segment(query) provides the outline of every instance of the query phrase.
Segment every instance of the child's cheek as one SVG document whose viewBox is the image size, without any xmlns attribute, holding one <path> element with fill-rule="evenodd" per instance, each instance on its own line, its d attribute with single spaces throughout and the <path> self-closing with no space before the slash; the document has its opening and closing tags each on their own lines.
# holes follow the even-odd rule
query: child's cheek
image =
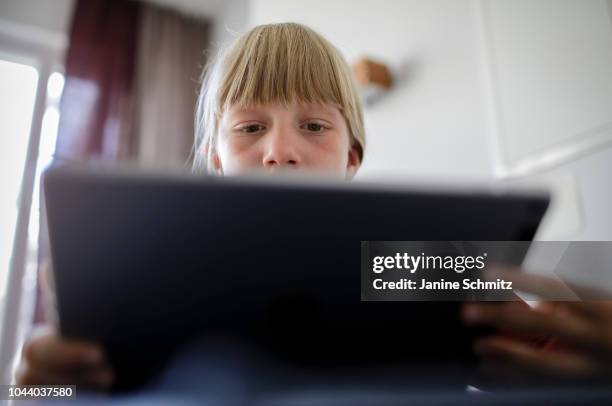
<svg viewBox="0 0 612 406">
<path fill-rule="evenodd" d="M 229 138 L 227 143 L 230 153 L 236 153 L 234 154 L 242 153 L 246 151 L 253 150 L 256 143 L 256 138 L 247 136 L 233 136 Z"/>
<path fill-rule="evenodd" d="M 338 134 L 333 134 L 336 136 L 322 137 L 317 145 L 318 150 L 317 155 L 326 161 L 330 167 L 341 167 L 345 166 L 348 159 L 348 154 L 349 146 L 348 142 L 344 142 L 343 138 Z"/>
<path fill-rule="evenodd" d="M 220 153 L 223 167 L 228 169 L 238 169 L 256 166 L 261 162 L 259 149 L 260 149 L 257 143 L 253 138 L 245 137 L 235 137 L 226 141 L 225 147 Z"/>
<path fill-rule="evenodd" d="M 346 168 L 347 158 L 341 150 L 337 148 L 322 148 L 324 149 L 319 149 L 314 153 L 310 155 L 309 166 L 311 166 L 315 169 L 330 171 L 334 172 L 342 170 Z"/>
</svg>

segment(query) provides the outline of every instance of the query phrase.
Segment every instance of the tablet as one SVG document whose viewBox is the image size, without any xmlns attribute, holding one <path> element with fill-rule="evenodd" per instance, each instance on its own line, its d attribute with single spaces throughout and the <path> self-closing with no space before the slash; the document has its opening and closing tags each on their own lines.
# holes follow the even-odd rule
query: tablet
<svg viewBox="0 0 612 406">
<path fill-rule="evenodd" d="M 139 384 L 162 366 L 174 351 L 197 337 L 213 336 L 245 341 L 286 362 L 319 367 L 368 364 L 470 362 L 470 335 L 458 318 L 460 302 L 362 302 L 360 292 L 360 241 L 531 240 L 550 200 L 546 194 L 479 189 L 468 190 L 359 183 L 337 183 L 282 179 L 219 178 L 193 174 L 162 174 L 130 170 L 71 167 L 51 167 L 44 175 L 44 188 L 61 335 L 99 341 L 108 352 L 121 386 Z"/>
</svg>

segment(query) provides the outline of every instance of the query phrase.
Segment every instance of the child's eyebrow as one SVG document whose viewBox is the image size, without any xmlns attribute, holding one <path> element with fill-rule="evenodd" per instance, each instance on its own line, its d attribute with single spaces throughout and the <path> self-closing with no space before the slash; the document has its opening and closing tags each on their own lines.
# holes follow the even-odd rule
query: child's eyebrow
<svg viewBox="0 0 612 406">
<path fill-rule="evenodd" d="M 260 108 L 256 107 L 257 106 L 250 107 L 235 105 L 227 109 L 228 112 L 233 113 L 252 113 L 260 111 Z"/>
<path fill-rule="evenodd" d="M 240 107 L 234 107 L 227 110 L 227 115 L 233 119 L 239 119 L 246 116 L 260 116 L 265 115 L 265 111 L 259 108 L 255 107 L 248 108 Z"/>
<path fill-rule="evenodd" d="M 310 104 L 306 105 L 303 105 L 303 113 L 308 114 L 322 114 L 333 118 L 337 117 L 337 113 L 339 113 L 339 109 L 336 106 L 328 104 Z"/>
</svg>

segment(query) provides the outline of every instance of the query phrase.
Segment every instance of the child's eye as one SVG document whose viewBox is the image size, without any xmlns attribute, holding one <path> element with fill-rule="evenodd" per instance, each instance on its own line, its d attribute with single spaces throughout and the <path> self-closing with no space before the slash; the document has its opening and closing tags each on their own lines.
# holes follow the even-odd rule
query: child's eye
<svg viewBox="0 0 612 406">
<path fill-rule="evenodd" d="M 237 128 L 239 132 L 251 134 L 256 133 L 263 130 L 264 126 L 260 124 L 250 124 Z"/>
<path fill-rule="evenodd" d="M 315 133 L 320 133 L 329 128 L 324 125 L 316 122 L 310 122 L 302 125 L 301 124 L 301 128 Z"/>
</svg>

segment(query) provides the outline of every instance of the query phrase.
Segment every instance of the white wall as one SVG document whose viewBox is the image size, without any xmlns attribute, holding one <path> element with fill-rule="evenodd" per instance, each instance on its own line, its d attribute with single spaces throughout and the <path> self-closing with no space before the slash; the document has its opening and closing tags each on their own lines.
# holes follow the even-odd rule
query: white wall
<svg viewBox="0 0 612 406">
<path fill-rule="evenodd" d="M 612 143 L 612 82 L 609 77 L 612 70 L 612 27 L 609 4 L 604 0 L 476 0 L 485 48 L 483 65 L 488 67 L 489 103 L 493 108 L 491 131 L 499 142 L 500 172 L 508 174 L 523 173 L 558 162 L 568 161 L 583 152 Z"/>
<path fill-rule="evenodd" d="M 399 178 L 495 179 L 498 175 L 504 146 L 493 127 L 506 124 L 499 119 L 503 111 L 497 110 L 491 99 L 492 82 L 500 78 L 491 77 L 490 55 L 486 51 L 491 40 L 483 26 L 482 5 L 491 4 L 513 6 L 513 0 L 429 0 L 336 0 L 332 1 L 314 0 L 252 0 L 252 25 L 271 22 L 294 21 L 307 24 L 335 43 L 350 63 L 363 54 L 377 58 L 390 65 L 399 80 L 394 90 L 365 110 L 368 144 L 365 163 L 361 174 L 364 178 L 381 176 Z M 612 205 L 609 176 L 612 172 L 612 149 L 609 142 L 600 142 L 598 147 L 571 156 L 542 172 L 518 180 L 518 184 L 541 180 L 552 186 L 556 199 L 541 236 L 547 239 L 595 239 L 612 240 L 612 222 L 609 210 Z M 568 106 L 585 110 L 591 100 L 574 99 L 572 104 L 560 99 L 558 105 L 547 106 L 548 117 L 554 117 L 556 107 L 559 116 L 573 112 Z M 549 15 L 540 8 L 541 28 L 550 33 Z M 563 0 L 567 7 L 579 7 L 580 0 Z M 551 53 L 550 61 L 543 60 L 545 66 L 558 56 Z M 551 71 L 539 72 L 545 79 Z M 506 55 L 512 55 L 512 49 L 505 49 Z M 523 10 L 530 5 L 522 0 Z M 549 93 L 541 95 L 551 100 Z M 554 8 L 556 3 L 546 0 Z"/>
<path fill-rule="evenodd" d="M 27 25 L 34 26 L 53 32 L 66 32 L 69 24 L 74 0 L 28 0 L 10 1 L 0 1 L 0 15 L 3 20 L 9 20 Z"/>
<path fill-rule="evenodd" d="M 560 167 L 557 171 L 568 171 L 574 178 L 577 189 L 577 211 L 581 219 L 578 229 L 575 234 L 568 237 L 583 240 L 612 240 L 612 145 L 587 155 Z"/>
<path fill-rule="evenodd" d="M 247 27 L 250 13 L 250 4 L 249 0 L 230 0 L 225 2 L 223 6 L 217 12 L 215 16 L 215 24 L 213 32 L 213 41 L 215 46 L 220 47 L 225 45 L 244 32 Z"/>
<path fill-rule="evenodd" d="M 9 34 L 18 35 L 27 39 L 61 48 L 66 44 L 68 36 L 68 32 L 71 21 L 74 4 L 74 0 L 4 0 L 0 2 L 0 31 Z"/>
</svg>

